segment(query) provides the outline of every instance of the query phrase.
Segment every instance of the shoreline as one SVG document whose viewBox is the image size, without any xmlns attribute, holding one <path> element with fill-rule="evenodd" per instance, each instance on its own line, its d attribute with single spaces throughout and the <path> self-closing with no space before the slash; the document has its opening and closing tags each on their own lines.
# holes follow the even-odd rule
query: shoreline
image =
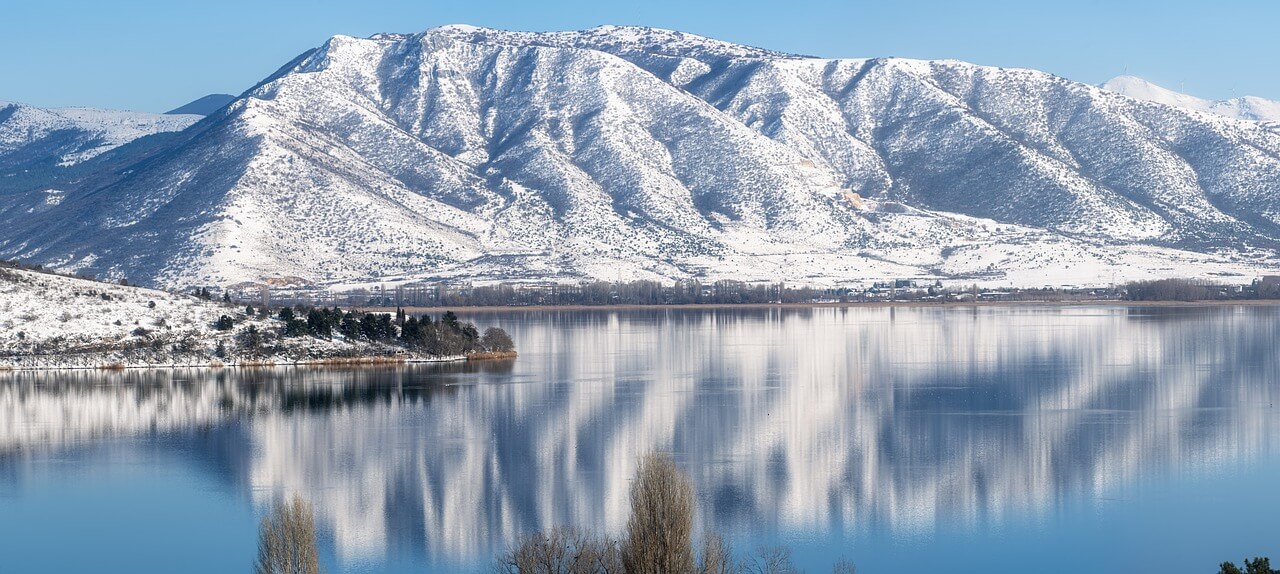
<svg viewBox="0 0 1280 574">
<path fill-rule="evenodd" d="M 435 357 L 398 358 L 373 356 L 338 359 L 334 358 L 298 361 L 247 361 L 228 363 L 213 361 L 200 363 L 142 364 L 130 364 L 110 363 L 95 365 L 70 365 L 64 366 L 50 365 L 28 366 L 0 365 L 0 374 L 20 372 L 73 370 L 111 371 L 184 369 L 263 369 L 287 367 L 359 367 L 454 363 L 474 361 L 510 360 L 518 357 L 516 351 L 502 353 L 473 353 L 466 355 Z"/>
<path fill-rule="evenodd" d="M 449 306 L 399 307 L 407 313 L 442 313 L 448 311 L 459 313 L 489 312 L 602 311 L 758 309 L 883 308 L 940 308 L 1027 307 L 1212 307 L 1238 306 L 1255 307 L 1280 306 L 1280 300 L 1262 300 L 1155 301 L 1093 300 L 1063 301 L 984 301 L 962 302 L 878 301 L 862 302 L 760 303 L 722 303 L 586 305 L 529 305 Z M 353 306 L 352 310 L 375 313 L 395 313 L 398 307 L 364 306 Z"/>
</svg>

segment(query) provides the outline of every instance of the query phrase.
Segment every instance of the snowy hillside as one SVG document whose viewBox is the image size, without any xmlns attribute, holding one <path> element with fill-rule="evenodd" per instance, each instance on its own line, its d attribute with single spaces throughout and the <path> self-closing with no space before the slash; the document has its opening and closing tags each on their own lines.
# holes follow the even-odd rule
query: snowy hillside
<svg viewBox="0 0 1280 574">
<path fill-rule="evenodd" d="M 366 342 L 350 343 L 339 337 L 329 341 L 308 337 L 279 339 L 280 321 L 259 315 L 247 316 L 245 307 L 207 301 L 192 296 L 0 267 L 0 370 L 57 367 L 207 366 L 215 364 L 295 364 L 355 357 L 404 356 L 398 348 Z M 261 333 L 262 342 L 253 350 L 246 345 L 246 335 L 251 328 Z M 236 323 L 229 330 L 219 330 L 214 325 L 224 314 Z"/>
<path fill-rule="evenodd" d="M 1206 100 L 1164 88 L 1138 77 L 1128 76 L 1119 76 L 1103 84 L 1102 88 L 1129 96 L 1133 98 L 1214 114 L 1236 119 L 1274 123 L 1280 123 L 1280 102 L 1251 96 L 1240 97 L 1227 100 Z"/>
<path fill-rule="evenodd" d="M 1135 99 L 1035 71 L 899 59 L 829 60 L 783 54 L 665 30 L 605 27 L 580 32 L 524 33 L 449 25 L 413 35 L 338 36 L 299 57 L 238 100 L 167 142 L 58 184 L 56 194 L 33 187 L 0 196 L 0 255 L 165 286 L 228 284 L 289 276 L 323 283 L 455 278 L 483 281 L 526 280 L 727 278 L 824 284 L 895 277 L 946 277 L 989 283 L 1083 285 L 1129 279 L 1189 275 L 1246 278 L 1280 265 L 1280 135 L 1260 124 L 1235 121 Z"/>
<path fill-rule="evenodd" d="M 50 161 L 63 166 L 76 164 L 141 137 L 155 133 L 179 131 L 199 120 L 199 116 L 186 114 L 170 115 L 86 108 L 68 108 L 46 109 L 14 103 L 0 102 L 0 166 L 15 164 L 19 161 L 40 165 Z"/>
</svg>

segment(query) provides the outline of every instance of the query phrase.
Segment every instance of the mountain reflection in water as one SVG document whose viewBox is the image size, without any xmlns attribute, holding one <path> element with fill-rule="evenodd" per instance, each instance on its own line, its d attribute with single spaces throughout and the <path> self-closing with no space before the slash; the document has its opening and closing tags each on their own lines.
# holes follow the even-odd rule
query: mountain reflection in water
<svg viewBox="0 0 1280 574">
<path fill-rule="evenodd" d="M 123 448 L 113 438 L 162 437 L 262 505 L 296 491 L 310 500 L 340 562 L 403 554 L 463 563 L 479 561 L 523 533 L 562 524 L 619 531 L 626 522 L 628 483 L 640 454 L 668 449 L 695 480 L 699 523 L 732 533 L 803 531 L 827 533 L 921 532 L 1048 513 L 1064 501 L 1098 499 L 1152 475 L 1213 472 L 1215 468 L 1275 455 L 1279 444 L 1280 312 L 1270 307 L 1150 308 L 1016 307 L 554 312 L 500 313 L 470 317 L 511 331 L 522 353 L 517 361 L 351 370 L 309 369 L 0 373 L 0 479 L 21 487 L 25 462 L 71 450 Z"/>
</svg>

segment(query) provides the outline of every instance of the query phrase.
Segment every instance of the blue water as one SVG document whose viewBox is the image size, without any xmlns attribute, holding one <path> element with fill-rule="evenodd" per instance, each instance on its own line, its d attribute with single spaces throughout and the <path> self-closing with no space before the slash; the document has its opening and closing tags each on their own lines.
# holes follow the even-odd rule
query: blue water
<svg viewBox="0 0 1280 574">
<path fill-rule="evenodd" d="M 617 533 L 626 521 L 626 485 L 640 454 L 669 450 L 696 483 L 698 529 L 720 531 L 745 555 L 760 545 L 786 545 L 807 572 L 825 572 L 838 557 L 851 558 L 862 572 L 984 571 L 1105 572 L 1134 571 L 1215 572 L 1219 561 L 1280 554 L 1274 523 L 1280 512 L 1280 307 L 1152 308 L 1008 308 L 516 312 L 470 316 L 480 325 L 500 324 L 514 335 L 522 355 L 514 362 L 363 370 L 287 369 L 239 371 L 0 373 L 0 572 L 248 572 L 255 554 L 257 518 L 274 501 L 297 493 L 314 503 L 325 565 L 329 572 L 486 571 L 492 556 L 523 533 L 562 524 Z"/>
</svg>

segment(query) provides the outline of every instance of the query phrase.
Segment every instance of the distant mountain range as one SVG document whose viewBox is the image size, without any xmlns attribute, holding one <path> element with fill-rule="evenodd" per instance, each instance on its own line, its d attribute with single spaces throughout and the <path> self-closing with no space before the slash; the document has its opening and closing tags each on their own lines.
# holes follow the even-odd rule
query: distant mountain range
<svg viewBox="0 0 1280 574">
<path fill-rule="evenodd" d="M 45 109 L 14 103 L 0 102 L 0 169 L 21 166 L 45 165 L 70 166 L 94 157 L 144 136 L 162 132 L 182 131 L 200 118 L 187 114 L 168 115 L 87 108 L 69 108 Z"/>
<path fill-rule="evenodd" d="M 226 106 L 179 132 L 153 128 L 150 135 L 82 157 L 59 151 L 56 160 L 2 114 L 0 163 L 0 255 L 159 285 L 226 284 L 285 276 L 341 284 L 447 278 L 492 281 L 717 278 L 826 284 L 897 277 L 925 277 L 992 284 L 1079 285 L 1158 276 L 1210 276 L 1241 280 L 1280 266 L 1280 136 L 1268 123 L 1213 115 L 1127 81 L 1098 88 L 1032 70 L 985 67 L 960 62 L 893 59 L 833 60 L 785 54 L 659 29 L 604 27 L 578 32 L 526 33 L 450 25 L 411 35 L 339 36 L 305 53 Z"/>
<path fill-rule="evenodd" d="M 1119 76 L 1103 84 L 1103 88 L 1135 98 L 1187 109 L 1201 111 L 1231 118 L 1272 123 L 1280 123 L 1280 102 L 1252 96 L 1239 97 L 1226 100 L 1208 100 L 1173 91 L 1140 78 L 1129 76 Z"/>
<path fill-rule="evenodd" d="M 210 94 L 167 112 L 165 114 L 175 115 L 192 114 L 206 116 L 211 114 L 226 106 L 235 100 L 235 96 L 227 94 Z"/>
</svg>

